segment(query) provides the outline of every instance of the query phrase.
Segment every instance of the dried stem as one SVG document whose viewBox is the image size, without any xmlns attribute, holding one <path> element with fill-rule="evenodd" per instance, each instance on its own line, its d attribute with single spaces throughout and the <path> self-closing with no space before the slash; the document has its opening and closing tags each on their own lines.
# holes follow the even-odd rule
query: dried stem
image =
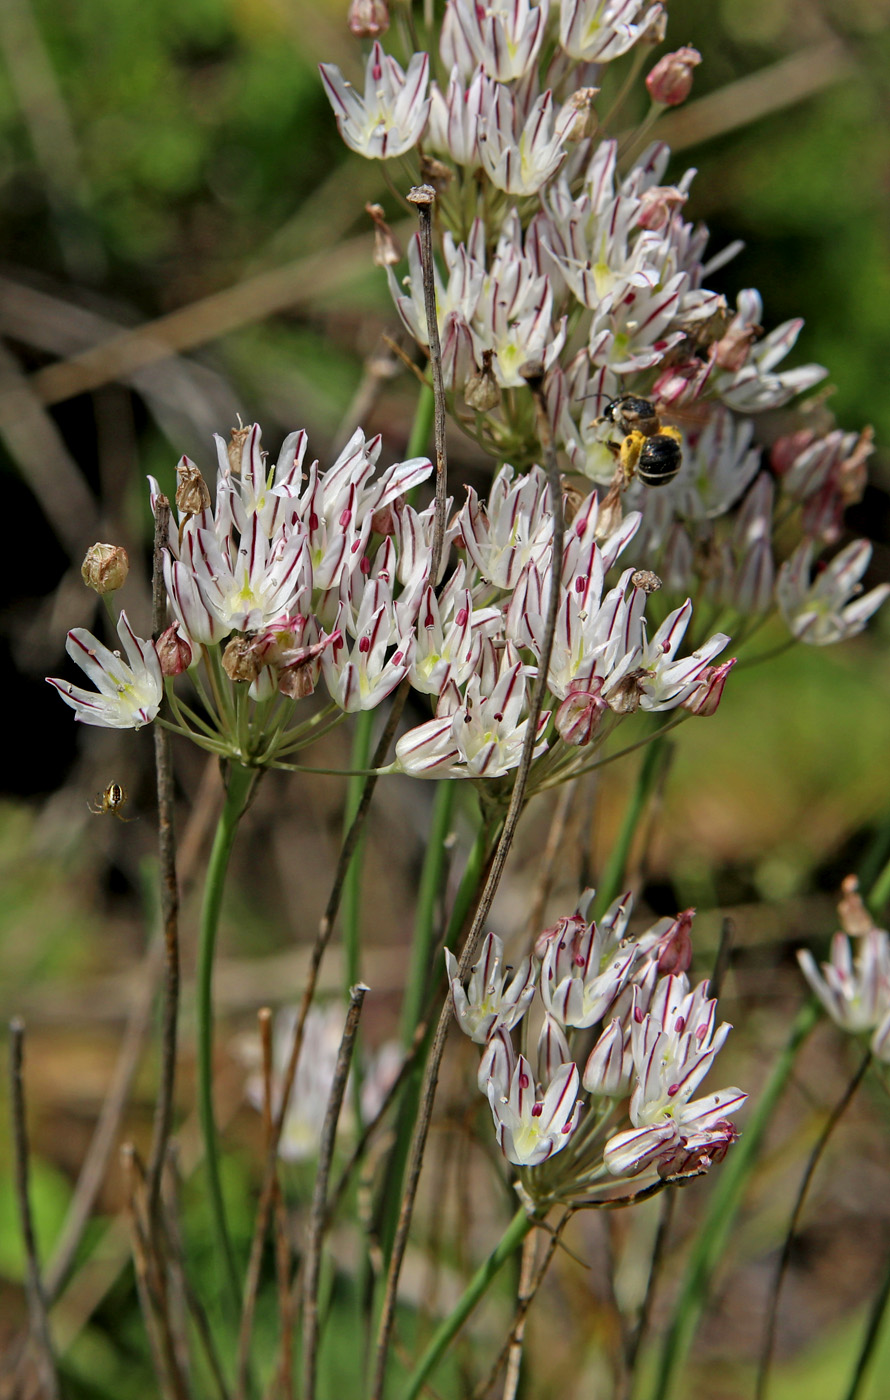
<svg viewBox="0 0 890 1400">
<path fill-rule="evenodd" d="M 539 435 L 546 464 L 553 517 L 553 532 L 550 571 L 551 584 L 545 633 L 535 684 L 530 701 L 523 747 L 501 836 L 459 963 L 459 977 L 464 978 L 475 957 L 484 927 L 510 851 L 522 811 L 537 738 L 538 723 L 548 682 L 548 672 L 558 612 L 564 543 L 564 511 L 555 451 L 543 396 L 543 371 L 536 365 L 525 375 L 535 399 Z M 407 1244 L 438 1079 L 438 1075 L 451 1020 L 451 1003 L 446 1000 L 436 1029 L 421 1094 L 402 1203 L 392 1251 L 378 1333 L 372 1400 L 381 1400 L 384 1388 L 388 1349 L 394 1320 L 399 1278 Z"/>
<path fill-rule="evenodd" d="M 162 725 L 154 725 L 154 741 L 158 808 L 158 832 L 161 887 L 161 907 L 165 954 L 165 979 L 161 1050 L 161 1076 L 154 1121 L 153 1137 L 147 1170 L 149 1223 L 153 1230 L 158 1215 L 162 1174 L 171 1127 L 174 1103 L 180 975 L 178 922 L 179 898 L 177 881 L 174 821 L 174 784 L 169 732 Z M 152 584 L 152 635 L 156 641 L 165 627 L 167 602 L 163 568 L 164 550 L 169 536 L 170 504 L 163 495 L 155 503 L 155 527 Z M 166 705 L 165 699 L 160 710 L 163 716 Z"/>
<path fill-rule="evenodd" d="M 315 1400 L 317 1357 L 319 1337 L 318 1314 L 318 1292 L 322 1244 L 326 1220 L 327 1191 L 337 1127 L 347 1080 L 358 1023 L 367 987 L 359 983 L 351 990 L 350 1001 L 327 1106 L 322 1133 L 303 1269 L 303 1400 Z"/>
<path fill-rule="evenodd" d="M 29 1155 L 23 1077 L 23 1063 L 25 1026 L 22 1020 L 15 1018 L 10 1024 L 9 1070 L 11 1119 L 14 1154 L 15 1187 L 26 1260 L 26 1287 L 31 1338 L 37 1350 L 43 1393 L 47 1400 L 56 1400 L 60 1394 L 48 1317 L 47 1302 L 41 1277 L 29 1197 Z"/>
<path fill-rule="evenodd" d="M 434 394 L 434 434 L 436 461 L 435 522 L 430 579 L 434 588 L 438 579 L 442 556 L 446 520 L 447 464 L 445 443 L 446 409 L 436 302 L 432 239 L 432 206 L 436 197 L 434 188 L 428 184 L 412 188 L 407 199 L 416 206 L 418 215 L 423 278 L 424 297 Z"/>
<path fill-rule="evenodd" d="M 518 1303 L 517 1312 L 522 1311 L 518 1320 L 514 1319 L 507 1355 L 503 1400 L 515 1400 L 519 1382 L 523 1350 L 523 1345 L 527 1307 L 534 1287 L 534 1279 L 538 1240 L 537 1232 L 532 1231 L 523 1242 L 520 1275 L 517 1297 Z"/>
<path fill-rule="evenodd" d="M 282 1084 L 281 1103 L 272 1127 L 263 1182 L 251 1246 L 248 1280 L 258 1268 L 273 1201 L 277 1152 L 302 1047 L 307 1016 L 315 994 L 320 966 L 332 933 L 350 863 L 360 837 L 377 781 L 376 772 L 372 772 L 365 784 L 355 816 L 342 844 L 329 899 L 313 945 L 306 981 L 297 1016 L 289 1058 Z M 372 769 L 379 769 L 385 760 L 406 700 L 409 686 L 406 678 L 396 693 L 387 723 L 372 760 Z M 241 1328 L 248 1327 L 248 1336 L 252 1328 L 252 1310 L 247 1321 L 242 1317 Z M 245 1311 L 250 1300 L 245 1297 Z"/>
<path fill-rule="evenodd" d="M 779 1301 L 793 1246 L 798 1223 L 813 1176 L 831 1135 L 853 1098 L 871 1063 L 872 1055 L 869 1050 L 828 1117 L 812 1150 L 799 1186 L 765 1313 L 765 1324 L 756 1382 L 756 1400 L 765 1400 L 777 1326 Z"/>
<path fill-rule="evenodd" d="M 127 1187 L 126 1196 L 128 1220 L 130 1227 L 137 1289 L 146 1326 L 155 1370 L 163 1395 L 175 1400 L 188 1400 L 188 1391 L 177 1361 L 176 1350 L 169 1322 L 162 1256 L 152 1248 L 153 1241 L 148 1229 L 144 1174 L 134 1147 L 129 1142 L 121 1148 L 121 1160 Z"/>
<path fill-rule="evenodd" d="M 542 1284 L 560 1242 L 563 1231 L 574 1213 L 574 1208 L 568 1207 L 556 1227 L 551 1230 L 547 1249 L 532 1282 L 524 1290 L 521 1284 L 512 1324 L 506 1339 L 485 1381 L 476 1388 L 473 1394 L 473 1400 L 483 1400 L 494 1385 L 511 1352 L 513 1345 L 521 1336 L 528 1311 Z M 525 1240 L 525 1248 L 537 1236 L 533 1234 Z M 525 1251 L 524 1247 L 523 1262 L 525 1262 Z"/>
</svg>

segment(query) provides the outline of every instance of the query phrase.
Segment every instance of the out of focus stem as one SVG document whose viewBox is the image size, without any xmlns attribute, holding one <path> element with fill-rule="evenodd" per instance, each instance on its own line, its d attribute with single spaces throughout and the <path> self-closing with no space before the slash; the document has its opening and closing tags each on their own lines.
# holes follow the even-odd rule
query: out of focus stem
<svg viewBox="0 0 890 1400">
<path fill-rule="evenodd" d="M 645 750 L 621 827 L 599 881 L 594 906 L 594 917 L 600 919 L 625 886 L 626 874 L 631 848 L 639 825 L 658 780 L 669 752 L 664 737 L 658 734 Z"/>
<path fill-rule="evenodd" d="M 214 954 L 226 875 L 239 821 L 250 799 L 260 772 L 230 762 L 224 805 L 219 819 L 209 860 L 201 916 L 196 977 L 197 1075 L 198 1110 L 204 1148 L 209 1204 L 216 1247 L 226 1284 L 226 1291 L 237 1315 L 240 1305 L 240 1286 L 234 1254 L 226 1222 L 222 1190 L 217 1136 L 213 1104 L 213 1016 L 212 983 Z"/>
</svg>

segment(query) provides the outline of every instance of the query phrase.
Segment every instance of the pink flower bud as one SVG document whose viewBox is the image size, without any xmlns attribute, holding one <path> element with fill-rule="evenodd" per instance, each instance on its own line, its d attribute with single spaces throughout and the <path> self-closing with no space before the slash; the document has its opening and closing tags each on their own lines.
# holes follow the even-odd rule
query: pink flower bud
<svg viewBox="0 0 890 1400">
<path fill-rule="evenodd" d="M 187 670 L 192 665 L 192 649 L 189 643 L 179 632 L 176 624 L 172 624 L 161 634 L 155 645 L 162 672 L 165 676 L 176 676 Z"/>
<path fill-rule="evenodd" d="M 386 0 L 351 0 L 348 15 L 348 26 L 352 34 L 361 38 L 377 38 L 388 30 L 390 23 L 389 9 Z"/>
<path fill-rule="evenodd" d="M 688 196 L 676 187 L 664 186 L 655 186 L 643 192 L 640 198 L 637 225 L 647 230 L 658 231 L 666 227 L 673 213 L 686 203 Z"/>
<path fill-rule="evenodd" d="M 815 442 L 815 434 L 809 429 L 803 429 L 777 438 L 770 451 L 770 465 L 777 476 L 784 476 L 789 472 L 803 451 Z"/>
<path fill-rule="evenodd" d="M 583 746 L 590 743 L 608 704 L 601 696 L 602 680 L 596 679 L 589 683 L 589 688 L 572 688 L 556 713 L 555 726 L 564 742 L 576 746 Z"/>
<path fill-rule="evenodd" d="M 123 547 L 105 543 L 96 543 L 89 548 L 83 561 L 81 572 L 85 584 L 101 595 L 116 591 L 122 587 L 128 575 L 129 569 L 128 555 Z"/>
<path fill-rule="evenodd" d="M 680 913 L 658 942 L 656 950 L 657 971 L 662 975 L 685 972 L 690 968 L 692 961 L 692 947 L 691 930 L 696 909 L 690 908 Z"/>
<path fill-rule="evenodd" d="M 694 68 L 701 63 L 701 54 L 692 47 L 683 47 L 675 52 L 663 56 L 655 65 L 646 78 L 646 85 L 653 102 L 666 106 L 675 106 L 685 101 L 691 91 Z"/>
<path fill-rule="evenodd" d="M 716 666 L 706 668 L 696 690 L 682 704 L 683 708 L 696 715 L 709 716 L 715 713 L 719 705 L 727 676 L 736 663 L 735 657 Z"/>
</svg>

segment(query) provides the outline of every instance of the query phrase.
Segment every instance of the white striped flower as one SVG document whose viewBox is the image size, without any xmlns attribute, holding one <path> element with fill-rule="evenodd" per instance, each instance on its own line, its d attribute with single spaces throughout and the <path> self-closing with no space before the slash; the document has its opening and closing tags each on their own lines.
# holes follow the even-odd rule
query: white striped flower
<svg viewBox="0 0 890 1400">
<path fill-rule="evenodd" d="M 68 635 L 66 650 L 97 688 L 91 692 L 59 678 L 48 678 L 49 683 L 57 689 L 65 702 L 74 709 L 76 719 L 86 724 L 121 729 L 137 729 L 151 722 L 157 715 L 163 695 L 163 680 L 160 664 L 153 642 L 138 637 L 130 626 L 125 612 L 121 612 L 118 626 L 118 634 L 126 652 L 127 661 L 104 645 L 85 629 L 73 629 Z"/>
</svg>

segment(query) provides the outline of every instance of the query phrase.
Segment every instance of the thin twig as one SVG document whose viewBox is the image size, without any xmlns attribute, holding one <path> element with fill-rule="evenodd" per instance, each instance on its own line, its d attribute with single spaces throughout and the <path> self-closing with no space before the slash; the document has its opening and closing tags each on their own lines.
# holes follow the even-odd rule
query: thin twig
<svg viewBox="0 0 890 1400">
<path fill-rule="evenodd" d="M 175 1346 L 169 1323 L 164 1275 L 164 1262 L 159 1252 L 153 1251 L 145 1207 L 144 1174 L 133 1144 L 127 1143 L 121 1148 L 121 1162 L 125 1177 L 127 1211 L 130 1228 L 137 1289 L 149 1339 L 155 1372 L 163 1394 L 175 1400 L 188 1400 L 188 1392 L 178 1364 Z"/>
<path fill-rule="evenodd" d="M 484 1400 L 496 1382 L 499 1374 L 507 1361 L 514 1343 L 521 1334 L 527 1313 L 542 1284 L 560 1242 L 562 1233 L 574 1213 L 574 1208 L 568 1207 L 556 1226 L 551 1231 L 547 1249 L 531 1285 L 524 1291 L 520 1290 L 512 1323 L 506 1339 L 485 1381 L 477 1386 L 473 1394 L 473 1400 Z M 537 1238 L 534 1231 L 529 1239 Z"/>
<path fill-rule="evenodd" d="M 658 1281 L 672 1224 L 677 1195 L 673 1190 L 664 1195 L 651 1257 L 646 1289 L 637 1323 L 628 1341 L 626 1357 L 626 1373 L 628 1381 L 632 1381 L 637 1358 L 648 1329 Z"/>
<path fill-rule="evenodd" d="M 724 980 L 730 964 L 735 928 L 732 918 L 726 917 L 721 921 L 721 929 L 720 938 L 711 976 L 709 980 L 709 997 L 716 999 L 720 997 Z"/>
<path fill-rule="evenodd" d="M 162 925 L 164 934 L 165 960 L 164 1004 L 161 1043 L 161 1074 L 147 1174 L 149 1224 L 153 1230 L 159 1209 L 162 1173 L 171 1129 L 174 1103 L 180 975 L 178 921 L 179 899 L 177 882 L 174 819 L 174 783 L 169 732 L 160 725 L 154 725 L 154 740 L 158 809 L 158 830 Z M 152 636 L 157 641 L 165 627 L 167 600 L 164 578 L 164 552 L 169 537 L 170 505 L 165 496 L 159 496 L 155 504 L 155 527 L 152 584 Z"/>
<path fill-rule="evenodd" d="M 56 1400 L 60 1394 L 48 1317 L 47 1303 L 41 1277 L 29 1197 L 29 1153 L 23 1080 L 24 1022 L 16 1017 L 10 1024 L 9 1066 L 12 1131 L 14 1150 L 15 1187 L 26 1260 L 26 1287 L 31 1338 L 36 1346 L 43 1390 L 47 1400 Z"/>
<path fill-rule="evenodd" d="M 432 241 L 432 206 L 437 195 L 431 185 L 413 187 L 406 198 L 416 207 L 418 213 L 424 296 L 434 395 L 434 435 L 436 459 L 435 524 L 430 580 L 434 588 L 438 579 L 444 541 L 447 487 L 447 464 L 445 444 L 446 410 L 436 300 Z"/>
<path fill-rule="evenodd" d="M 315 992 L 321 963 L 332 933 L 349 866 L 360 837 L 377 781 L 377 773 L 372 771 L 365 784 L 354 819 L 342 843 L 331 891 L 311 952 L 310 963 L 294 1029 L 289 1059 L 282 1082 L 281 1099 L 277 1116 L 274 1120 L 266 1160 L 264 1177 L 251 1245 L 248 1278 L 258 1269 L 273 1202 L 277 1152 L 302 1048 L 306 1021 Z M 396 693 L 387 723 L 372 760 L 372 770 L 379 769 L 383 764 L 402 713 L 409 689 L 407 676 Z M 252 1328 L 252 1312 L 247 1322 L 242 1318 L 241 1327 Z M 245 1295 L 245 1309 L 251 1300 Z"/>
<path fill-rule="evenodd" d="M 303 1400 L 315 1400 L 317 1357 L 319 1337 L 318 1312 L 318 1293 L 323 1235 L 325 1227 L 327 1190 L 337 1128 L 353 1050 L 357 1028 L 367 987 L 362 983 L 351 989 L 349 1005 L 324 1120 L 304 1260 L 302 1297 L 303 1301 Z"/>
<path fill-rule="evenodd" d="M 459 963 L 458 975 L 463 980 L 475 957 L 484 927 L 509 855 L 524 804 L 525 794 L 538 736 L 538 724 L 548 683 L 548 673 L 558 613 L 564 544 L 564 512 L 556 455 L 543 396 L 543 370 L 536 365 L 525 375 L 535 399 L 539 437 L 545 458 L 553 519 L 553 533 L 550 566 L 550 590 L 546 626 L 537 675 L 530 701 L 522 752 L 500 838 Z M 419 1104 L 404 1192 L 392 1251 L 378 1333 L 372 1400 L 381 1400 L 384 1388 L 388 1350 L 395 1314 L 399 1278 L 407 1244 L 438 1079 L 438 1075 L 451 1020 L 451 1001 L 447 999 L 441 1013 L 429 1056 Z"/>
<path fill-rule="evenodd" d="M 764 1333 L 758 1367 L 755 1395 L 757 1400 L 765 1400 L 770 1367 L 775 1341 L 779 1300 L 790 1259 L 799 1220 L 812 1178 L 833 1131 L 852 1100 L 871 1063 L 872 1055 L 869 1050 L 826 1121 L 810 1155 L 799 1186 L 765 1313 Z"/>
<path fill-rule="evenodd" d="M 522 1308 L 522 1314 L 518 1321 L 514 1320 L 507 1356 L 503 1396 L 503 1400 L 515 1400 L 520 1377 L 527 1308 L 534 1286 L 534 1277 L 538 1240 L 537 1231 L 531 1231 L 523 1243 L 520 1274 L 517 1298 L 517 1312 Z M 552 1239 L 550 1244 L 555 1248 Z"/>
</svg>

